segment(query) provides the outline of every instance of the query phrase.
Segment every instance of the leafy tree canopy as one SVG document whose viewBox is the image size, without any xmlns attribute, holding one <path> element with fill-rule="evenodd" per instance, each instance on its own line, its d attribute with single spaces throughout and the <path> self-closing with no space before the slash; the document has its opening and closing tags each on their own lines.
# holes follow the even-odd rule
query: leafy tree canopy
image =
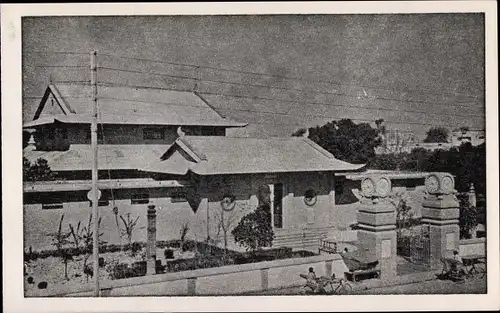
<svg viewBox="0 0 500 313">
<path fill-rule="evenodd" d="M 41 181 L 54 180 L 54 174 L 48 164 L 47 160 L 40 158 L 32 165 L 29 160 L 23 157 L 23 181 Z"/>
<path fill-rule="evenodd" d="M 455 176 L 455 188 L 459 191 L 464 192 L 468 191 L 471 183 L 473 183 L 478 194 L 485 194 L 486 188 L 486 145 L 484 144 L 474 147 L 469 143 L 465 143 L 458 147 L 454 147 L 449 150 L 442 150 L 430 151 L 420 148 L 415 149 L 410 153 L 403 153 L 382 155 L 378 155 L 371 159 L 369 164 L 370 168 L 388 170 L 408 170 L 432 172 L 435 171 L 448 172 Z"/>
<path fill-rule="evenodd" d="M 375 156 L 375 148 L 380 145 L 382 141 L 379 135 L 382 130 L 381 127 L 374 129 L 367 123 L 361 123 L 357 124 L 349 119 L 341 119 L 343 120 L 329 122 L 322 126 L 318 126 L 313 128 L 309 128 L 309 138 L 333 154 L 336 158 L 353 163 L 365 163 Z M 292 135 L 299 136 L 305 133 L 306 129 L 299 129 Z"/>
<path fill-rule="evenodd" d="M 449 131 L 447 128 L 441 127 L 433 127 L 429 129 L 426 134 L 427 134 L 426 138 L 424 140 L 425 143 L 430 143 L 447 142 L 448 140 L 449 135 Z"/>
</svg>

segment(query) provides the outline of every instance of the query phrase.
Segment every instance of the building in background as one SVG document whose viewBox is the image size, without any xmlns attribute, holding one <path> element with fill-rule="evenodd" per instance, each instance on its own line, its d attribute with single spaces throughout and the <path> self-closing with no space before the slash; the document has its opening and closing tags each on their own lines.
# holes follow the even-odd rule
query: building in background
<svg viewBox="0 0 500 313">
<path fill-rule="evenodd" d="M 454 130 L 451 134 L 451 142 L 453 146 L 459 146 L 464 143 L 471 143 L 472 146 L 476 146 L 480 145 L 485 142 L 485 130 L 476 130 L 463 129 L 459 130 Z"/>
<path fill-rule="evenodd" d="M 377 154 L 406 153 L 410 153 L 413 149 L 422 148 L 426 150 L 433 151 L 440 149 L 445 150 L 451 149 L 453 147 L 458 147 L 465 143 L 469 143 L 473 146 L 477 146 L 483 144 L 485 141 L 485 130 L 474 130 L 463 129 L 459 130 L 455 130 L 451 132 L 450 140 L 447 142 L 420 142 L 415 139 L 414 133 L 403 132 L 396 130 L 388 130 L 383 136 L 383 144 L 375 150 Z"/>
</svg>

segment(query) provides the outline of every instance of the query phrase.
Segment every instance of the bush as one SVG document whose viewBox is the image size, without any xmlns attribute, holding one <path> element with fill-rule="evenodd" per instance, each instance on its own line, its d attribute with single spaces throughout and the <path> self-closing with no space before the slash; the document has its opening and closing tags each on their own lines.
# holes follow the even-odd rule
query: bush
<svg viewBox="0 0 500 313">
<path fill-rule="evenodd" d="M 193 241 L 186 241 L 183 246 L 183 251 L 195 251 L 197 246 L 197 242 Z"/>
<path fill-rule="evenodd" d="M 41 281 L 38 285 L 38 288 L 41 289 L 47 289 L 48 283 L 44 281 L 42 283 Z"/>
<path fill-rule="evenodd" d="M 110 244 L 104 245 L 99 246 L 99 254 L 118 252 L 123 250 L 127 251 L 132 249 L 137 252 L 146 246 L 146 243 L 142 242 L 134 242 L 132 245 L 126 244 L 123 246 L 114 244 Z M 50 257 L 58 257 L 61 255 L 57 250 L 51 249 L 49 250 L 44 250 L 38 251 L 24 252 L 24 260 L 26 261 L 35 260 L 39 258 L 44 259 Z M 61 250 L 62 255 L 66 255 L 70 257 L 74 257 L 82 255 L 89 253 L 92 253 L 92 246 L 87 250 L 83 247 L 76 248 L 72 247 L 65 248 Z"/>
<path fill-rule="evenodd" d="M 164 252 L 165 259 L 173 259 L 174 257 L 174 251 L 171 249 L 165 249 Z"/>
<path fill-rule="evenodd" d="M 467 239 L 471 238 L 471 232 L 478 224 L 478 212 L 477 208 L 470 205 L 468 201 L 460 201 L 460 215 L 459 220 L 460 234 L 460 238 Z"/>
<path fill-rule="evenodd" d="M 146 275 L 147 267 L 147 261 L 142 261 L 134 262 L 131 268 L 127 263 L 121 263 L 114 261 L 106 268 L 109 274 L 111 279 L 119 279 L 135 277 L 144 276 Z"/>
<path fill-rule="evenodd" d="M 240 220 L 238 225 L 232 230 L 232 234 L 234 237 L 237 244 L 244 247 L 248 250 L 256 250 L 265 247 L 271 246 L 274 238 L 274 235 L 271 223 L 271 214 L 268 205 L 259 207 L 253 212 L 246 215 Z"/>
</svg>

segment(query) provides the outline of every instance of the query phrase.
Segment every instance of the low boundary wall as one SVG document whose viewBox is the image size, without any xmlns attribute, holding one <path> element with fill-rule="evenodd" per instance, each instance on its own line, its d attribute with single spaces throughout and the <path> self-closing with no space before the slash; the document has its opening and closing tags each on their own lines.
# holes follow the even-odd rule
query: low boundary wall
<svg viewBox="0 0 500 313">
<path fill-rule="evenodd" d="M 332 254 L 300 258 L 287 259 L 221 267 L 146 276 L 101 282 L 101 295 L 105 297 L 136 296 L 181 296 L 242 294 L 248 292 L 263 291 L 272 289 L 299 286 L 305 284 L 305 280 L 298 275 L 302 273 L 306 274 L 309 267 L 314 267 L 317 276 L 329 276 L 333 273 L 338 277 L 344 277 L 344 273 L 347 269 L 340 254 Z M 78 287 L 72 287 L 65 285 L 51 286 L 45 290 L 34 290 L 26 292 L 25 297 L 93 297 L 93 284 L 86 284 Z"/>
<path fill-rule="evenodd" d="M 473 238 L 471 239 L 461 239 L 459 242 L 459 253 L 463 258 L 463 256 L 474 255 L 486 255 L 486 238 Z"/>
</svg>

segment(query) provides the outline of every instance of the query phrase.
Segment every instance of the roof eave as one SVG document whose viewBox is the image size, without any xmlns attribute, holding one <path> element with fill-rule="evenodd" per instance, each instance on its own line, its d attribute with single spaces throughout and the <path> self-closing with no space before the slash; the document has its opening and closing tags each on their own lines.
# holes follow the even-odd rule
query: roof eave
<svg viewBox="0 0 500 313">
<path fill-rule="evenodd" d="M 346 173 L 353 172 L 365 166 L 364 164 L 360 167 L 355 168 L 357 169 L 349 168 L 333 169 L 329 168 L 311 169 L 293 169 L 289 170 L 269 171 L 233 171 L 225 172 L 221 171 L 219 172 L 209 171 L 205 171 L 201 169 L 192 168 L 191 171 L 196 174 L 201 176 L 220 175 L 242 175 L 259 174 L 282 173 L 293 173 L 316 172 L 332 172 L 333 174 L 338 173 Z"/>
<path fill-rule="evenodd" d="M 158 123 L 154 122 L 148 123 L 143 123 L 137 124 L 137 122 L 131 121 L 120 121 L 122 122 L 102 120 L 98 122 L 101 124 L 115 124 L 138 125 L 153 125 L 176 126 L 196 126 L 219 127 L 224 127 L 228 128 L 233 127 L 243 127 L 247 125 L 243 123 L 238 124 L 206 123 Z M 75 118 L 69 114 L 68 118 L 60 117 L 50 117 L 50 120 L 43 120 L 44 118 L 37 119 L 26 123 L 23 126 L 23 128 L 27 128 L 51 124 L 55 123 L 56 121 L 67 124 L 89 124 L 92 122 L 89 120 L 71 120 L 71 118 Z"/>
</svg>

